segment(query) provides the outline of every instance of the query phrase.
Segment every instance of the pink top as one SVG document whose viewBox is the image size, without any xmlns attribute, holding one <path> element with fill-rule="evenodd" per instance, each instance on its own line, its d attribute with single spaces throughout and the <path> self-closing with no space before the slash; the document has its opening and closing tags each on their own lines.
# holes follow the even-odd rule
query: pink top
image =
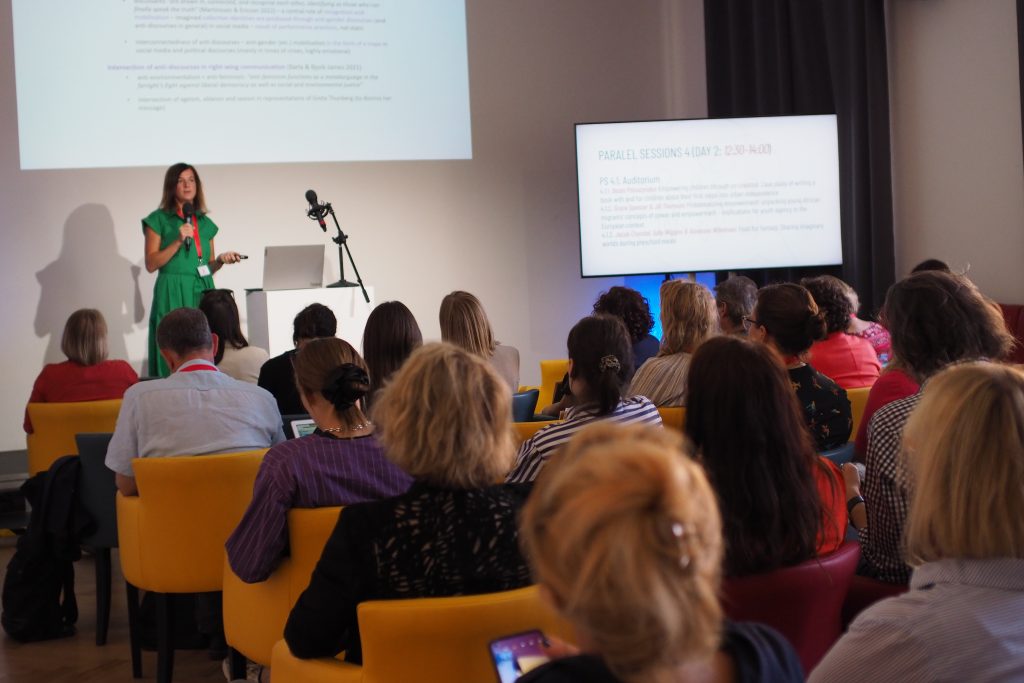
<svg viewBox="0 0 1024 683">
<path fill-rule="evenodd" d="M 84 366 L 69 360 L 61 363 L 45 365 L 34 385 L 28 402 L 79 402 L 122 398 L 126 389 L 138 381 L 138 375 L 127 362 L 120 360 L 107 360 L 93 366 Z M 26 433 L 32 433 L 33 429 L 26 409 L 24 420 L 24 429 Z"/>
<path fill-rule="evenodd" d="M 918 383 L 905 372 L 898 369 L 891 369 L 882 374 L 876 382 L 871 387 L 859 425 L 855 441 L 855 460 L 862 463 L 867 452 L 868 440 L 867 428 L 871 418 L 876 411 L 889 403 L 917 393 L 919 389 Z"/>
<path fill-rule="evenodd" d="M 816 370 L 830 378 L 844 389 L 858 388 L 872 385 L 880 374 L 881 365 L 873 347 L 866 339 L 841 332 L 832 332 L 825 340 L 815 343 L 810 350 L 810 363 Z"/>
<path fill-rule="evenodd" d="M 881 325 L 875 322 L 870 322 L 867 328 L 858 333 L 851 333 L 855 336 L 861 337 L 867 340 L 872 346 L 881 363 L 884 364 L 889 361 L 891 352 L 891 340 L 890 335 L 887 329 Z"/>
</svg>

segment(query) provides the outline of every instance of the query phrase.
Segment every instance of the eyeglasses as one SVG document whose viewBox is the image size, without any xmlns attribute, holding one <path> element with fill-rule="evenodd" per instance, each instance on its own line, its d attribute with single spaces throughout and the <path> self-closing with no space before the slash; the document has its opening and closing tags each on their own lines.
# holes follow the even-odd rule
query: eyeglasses
<svg viewBox="0 0 1024 683">
<path fill-rule="evenodd" d="M 760 322 L 753 318 L 745 315 L 742 319 L 742 323 L 745 331 L 749 332 L 751 328 L 755 325 L 761 326 Z"/>
</svg>

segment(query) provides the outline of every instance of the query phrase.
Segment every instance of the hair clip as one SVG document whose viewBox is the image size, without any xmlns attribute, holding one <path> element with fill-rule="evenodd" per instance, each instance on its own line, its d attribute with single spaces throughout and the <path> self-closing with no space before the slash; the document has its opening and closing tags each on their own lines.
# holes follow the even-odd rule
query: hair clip
<svg viewBox="0 0 1024 683">
<path fill-rule="evenodd" d="M 678 521 L 673 521 L 670 526 L 671 533 L 679 543 L 680 547 L 679 563 L 680 569 L 684 571 L 688 569 L 691 561 L 689 554 L 685 551 L 685 538 L 687 534 L 687 530 L 686 525 Z"/>
<path fill-rule="evenodd" d="M 607 371 L 609 369 L 618 372 L 621 368 L 620 362 L 616 356 L 612 355 L 606 355 L 601 358 L 599 364 L 599 368 L 601 372 Z"/>
</svg>

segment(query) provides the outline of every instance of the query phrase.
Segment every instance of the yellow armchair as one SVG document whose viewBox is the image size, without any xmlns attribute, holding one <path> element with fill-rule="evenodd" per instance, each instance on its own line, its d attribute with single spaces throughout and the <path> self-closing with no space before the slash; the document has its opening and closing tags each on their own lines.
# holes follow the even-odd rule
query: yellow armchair
<svg viewBox="0 0 1024 683">
<path fill-rule="evenodd" d="M 570 626 L 542 601 L 536 585 L 511 591 L 471 596 L 366 602 L 359 605 L 358 616 L 363 652 L 363 665 L 355 665 L 332 659 L 301 660 L 293 656 L 283 640 L 274 645 L 272 662 L 272 679 L 289 683 L 355 683 L 449 683 L 453 681 L 493 681 L 496 677 L 488 646 L 491 641 L 503 636 L 534 629 L 570 641 L 574 640 Z"/>
<path fill-rule="evenodd" d="M 298 598 L 308 585 L 313 571 L 325 545 L 338 520 L 341 507 L 329 507 L 310 509 L 293 509 L 288 514 L 288 521 L 290 553 L 266 581 L 252 584 L 245 583 L 234 574 L 226 560 L 224 564 L 223 593 L 223 610 L 225 634 L 229 645 L 249 659 L 265 666 L 271 665 L 271 655 L 274 644 L 283 637 L 287 617 Z"/>
<path fill-rule="evenodd" d="M 161 683 L 170 683 L 173 669 L 173 644 L 170 631 L 171 599 L 173 594 L 221 591 L 223 581 L 224 543 L 237 524 L 251 499 L 254 481 L 265 450 L 234 454 L 136 459 L 132 465 L 140 495 L 128 497 L 117 494 L 119 556 L 128 594 L 129 629 L 133 676 L 141 678 L 141 654 L 139 638 L 139 589 L 155 592 L 158 616 L 158 655 L 157 680 Z"/>
<path fill-rule="evenodd" d="M 862 387 L 847 390 L 847 397 L 851 403 L 852 421 L 852 428 L 849 441 L 855 441 L 861 419 L 862 419 L 871 387 Z"/>
<path fill-rule="evenodd" d="M 537 406 L 537 411 L 541 410 L 553 402 L 554 389 L 556 384 L 561 381 L 568 371 L 568 359 L 559 359 L 555 360 L 540 360 L 541 378 L 541 383 Z"/>
<path fill-rule="evenodd" d="M 28 468 L 30 476 L 48 469 L 55 460 L 64 455 L 78 454 L 75 436 L 79 433 L 113 433 L 122 401 L 122 399 L 94 401 L 47 403 L 28 403 L 28 413 L 34 432 L 27 435 Z"/>
<path fill-rule="evenodd" d="M 661 417 L 663 424 L 666 428 L 672 428 L 682 432 L 685 426 L 686 407 L 659 407 L 658 411 Z"/>
<path fill-rule="evenodd" d="M 559 420 L 553 420 L 549 421 L 515 422 L 513 424 L 520 444 L 534 435 L 538 431 L 545 426 L 559 422 Z"/>
</svg>

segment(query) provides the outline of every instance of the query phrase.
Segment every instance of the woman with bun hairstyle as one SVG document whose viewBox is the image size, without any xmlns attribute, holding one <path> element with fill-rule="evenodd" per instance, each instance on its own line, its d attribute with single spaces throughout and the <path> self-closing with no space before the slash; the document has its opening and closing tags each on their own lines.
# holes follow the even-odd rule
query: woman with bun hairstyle
<svg viewBox="0 0 1024 683">
<path fill-rule="evenodd" d="M 521 444 L 513 469 L 505 481 L 512 483 L 533 482 L 553 452 L 563 445 L 578 431 L 587 425 L 600 420 L 615 422 L 662 425 L 660 414 L 652 402 L 644 396 L 625 398 L 628 381 L 632 374 L 632 345 L 624 323 L 619 318 L 603 314 L 584 317 L 570 331 L 567 342 L 569 361 L 568 372 L 571 392 L 576 403 L 566 411 L 564 421 L 544 427 Z"/>
<path fill-rule="evenodd" d="M 827 333 L 826 337 L 815 342 L 810 349 L 809 359 L 818 371 L 834 380 L 837 384 L 845 389 L 869 387 L 877 380 L 881 370 L 881 363 L 873 345 L 868 339 L 848 333 L 855 310 L 849 293 L 850 287 L 834 276 L 822 275 L 801 280 L 801 284 L 807 288 L 826 321 Z"/>
<path fill-rule="evenodd" d="M 575 436 L 539 478 L 522 514 L 520 539 L 543 595 L 575 629 L 580 650 L 547 663 L 519 678 L 520 683 L 667 683 L 690 681 L 782 682 L 803 680 L 800 663 L 792 647 L 777 633 L 766 626 L 725 622 L 718 597 L 722 548 L 721 525 L 713 491 L 700 467 L 687 457 L 679 434 L 651 427 L 604 424 L 589 426 Z"/>
<path fill-rule="evenodd" d="M 779 354 L 788 372 L 818 450 L 823 451 L 843 445 L 847 442 L 852 431 L 852 411 L 845 390 L 813 367 L 807 360 L 807 352 L 815 341 L 825 338 L 827 329 L 825 318 L 807 289 L 797 284 L 785 283 L 766 286 L 759 290 L 757 302 L 753 315 L 744 321 L 750 339 L 766 344 Z"/>
<path fill-rule="evenodd" d="M 307 508 L 337 506 L 386 498 L 406 492 L 413 480 L 389 461 L 360 405 L 370 386 L 365 364 L 351 345 L 337 337 L 310 340 L 297 351 L 294 362 L 295 380 L 304 406 L 317 425 L 317 430 L 311 435 L 279 444 L 266 453 L 257 475 L 252 501 L 239 524 L 227 541 L 228 559 L 234 572 L 244 581 L 251 583 L 267 580 L 288 545 L 286 514 L 293 507 Z"/>
<path fill-rule="evenodd" d="M 685 428 L 719 498 L 726 542 L 724 572 L 730 576 L 760 574 L 834 552 L 843 543 L 847 522 L 845 488 L 839 467 L 815 453 L 814 445 L 786 373 L 776 354 L 764 345 L 734 336 L 719 336 L 704 343 L 693 356 L 690 384 L 693 400 L 687 412 Z"/>
</svg>

